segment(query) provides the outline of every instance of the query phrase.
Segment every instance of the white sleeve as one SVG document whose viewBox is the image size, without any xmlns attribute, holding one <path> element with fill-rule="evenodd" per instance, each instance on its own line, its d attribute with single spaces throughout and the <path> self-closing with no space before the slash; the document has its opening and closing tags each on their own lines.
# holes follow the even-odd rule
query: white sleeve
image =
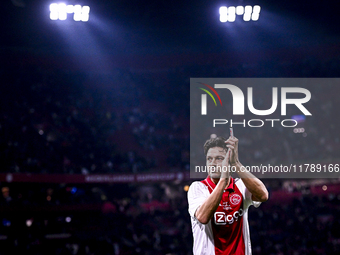
<svg viewBox="0 0 340 255">
<path fill-rule="evenodd" d="M 188 200 L 189 208 L 188 210 L 191 217 L 196 219 L 195 214 L 195 213 L 199 206 L 203 204 L 203 203 L 207 198 L 209 196 L 209 192 L 206 186 L 202 183 L 198 181 L 191 183 L 189 190 L 188 191 Z"/>
<path fill-rule="evenodd" d="M 246 197 L 249 202 L 250 200 L 249 205 L 249 206 L 252 205 L 256 208 L 258 208 L 261 204 L 261 202 L 257 201 L 253 201 L 252 198 L 252 194 L 246 187 L 245 189 Z"/>
<path fill-rule="evenodd" d="M 261 202 L 255 201 L 252 200 L 252 196 L 251 192 L 247 189 L 242 180 L 243 179 L 238 178 L 234 180 L 237 186 L 242 194 L 245 201 L 244 206 L 244 208 L 247 208 L 252 205 L 257 208 L 258 207 L 260 206 Z"/>
</svg>

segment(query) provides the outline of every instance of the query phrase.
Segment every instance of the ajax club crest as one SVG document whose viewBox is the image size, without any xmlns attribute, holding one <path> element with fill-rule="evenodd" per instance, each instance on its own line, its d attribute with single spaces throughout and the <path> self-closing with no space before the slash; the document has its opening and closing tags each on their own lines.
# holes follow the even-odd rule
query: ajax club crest
<svg viewBox="0 0 340 255">
<path fill-rule="evenodd" d="M 237 194 L 232 194 L 234 195 L 230 196 L 230 203 L 234 205 L 238 205 L 241 201 L 241 196 Z"/>
</svg>

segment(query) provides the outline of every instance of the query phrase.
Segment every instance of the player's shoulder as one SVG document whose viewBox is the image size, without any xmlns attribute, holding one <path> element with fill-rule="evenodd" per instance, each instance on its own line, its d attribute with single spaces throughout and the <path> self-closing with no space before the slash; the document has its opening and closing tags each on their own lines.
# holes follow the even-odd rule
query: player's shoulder
<svg viewBox="0 0 340 255">
<path fill-rule="evenodd" d="M 244 185 L 244 184 L 241 178 L 234 178 L 234 183 L 237 185 Z"/>
<path fill-rule="evenodd" d="M 241 181 L 242 183 L 242 179 L 240 178 L 234 178 L 234 182 L 236 183 Z"/>
<path fill-rule="evenodd" d="M 206 190 L 208 190 L 207 186 L 203 183 L 200 181 L 194 181 L 194 183 L 193 181 L 189 187 L 188 193 L 195 193 L 199 191 Z"/>
<path fill-rule="evenodd" d="M 189 188 L 189 190 L 192 188 L 206 188 L 206 185 L 201 181 L 196 181 L 192 182 Z"/>
<path fill-rule="evenodd" d="M 238 188 L 241 192 L 245 190 L 246 188 L 244 183 L 242 179 L 240 178 L 235 178 L 234 181 L 234 183 Z"/>
</svg>

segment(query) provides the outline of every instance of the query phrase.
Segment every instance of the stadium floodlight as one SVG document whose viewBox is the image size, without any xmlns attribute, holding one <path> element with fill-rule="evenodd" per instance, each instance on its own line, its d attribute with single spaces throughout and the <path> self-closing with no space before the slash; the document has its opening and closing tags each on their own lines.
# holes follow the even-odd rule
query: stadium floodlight
<svg viewBox="0 0 340 255">
<path fill-rule="evenodd" d="M 57 20 L 58 18 L 58 4 L 54 3 L 50 5 L 50 19 L 53 20 Z"/>
<path fill-rule="evenodd" d="M 60 5 L 59 3 L 58 10 L 59 20 L 66 20 L 67 18 L 66 8 L 66 4 L 61 3 Z"/>
<path fill-rule="evenodd" d="M 80 21 L 81 19 L 81 6 L 79 5 L 75 5 L 74 8 L 74 14 L 73 19 L 76 21 Z"/>
<path fill-rule="evenodd" d="M 220 22 L 234 22 L 236 19 L 236 15 L 240 15 L 239 16 L 243 15 L 243 19 L 244 21 L 248 21 L 253 20 L 251 21 L 256 21 L 259 19 L 261 8 L 258 4 L 253 7 L 249 5 L 248 5 L 246 6 L 236 6 L 238 7 L 230 6 L 229 7 L 223 6 L 219 8 L 220 20 Z"/>
<path fill-rule="evenodd" d="M 236 9 L 236 14 L 239 15 L 243 15 L 244 13 L 244 7 L 242 6 L 237 6 Z"/>
<path fill-rule="evenodd" d="M 90 8 L 89 6 L 83 6 L 82 11 L 81 19 L 83 22 L 87 22 L 89 20 L 89 16 Z"/>
<path fill-rule="evenodd" d="M 74 6 L 72 5 L 67 5 L 66 8 L 66 12 L 69 14 L 74 13 Z"/>
<path fill-rule="evenodd" d="M 66 20 L 67 18 L 67 14 L 72 14 L 73 12 L 73 19 L 76 21 L 80 21 L 87 22 L 89 19 L 90 7 L 88 6 L 74 5 L 67 5 L 63 3 L 52 3 L 50 6 L 50 19 L 53 20 Z"/>
<path fill-rule="evenodd" d="M 248 6 L 250 5 L 246 6 L 245 5 L 245 10 L 243 18 L 244 21 L 250 21 L 251 16 L 252 12 L 252 6 Z"/>
<path fill-rule="evenodd" d="M 261 7 L 257 5 L 255 5 L 253 9 L 252 18 L 253 21 L 257 21 L 259 18 Z"/>
<path fill-rule="evenodd" d="M 228 8 L 228 21 L 230 22 L 234 22 L 236 18 L 236 8 L 233 6 L 232 6 Z"/>
<path fill-rule="evenodd" d="M 227 22 L 228 18 L 228 8 L 224 6 L 223 6 L 219 8 L 220 18 L 220 22 Z"/>
</svg>

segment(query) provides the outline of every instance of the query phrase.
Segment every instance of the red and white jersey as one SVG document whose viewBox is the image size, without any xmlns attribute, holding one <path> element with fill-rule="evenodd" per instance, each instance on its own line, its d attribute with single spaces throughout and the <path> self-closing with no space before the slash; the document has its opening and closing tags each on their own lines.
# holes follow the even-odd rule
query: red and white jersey
<svg viewBox="0 0 340 255">
<path fill-rule="evenodd" d="M 195 213 L 199 206 L 205 201 L 216 186 L 208 176 L 206 179 L 200 182 L 198 181 L 192 183 L 189 189 L 188 194 L 189 213 L 191 217 L 192 230 L 194 241 L 193 251 L 194 255 L 251 255 L 251 246 L 248 221 L 248 209 L 250 205 L 259 206 L 261 202 L 252 201 L 252 195 L 245 186 L 242 180 L 238 178 L 236 179 L 231 178 L 229 186 L 225 188 L 221 201 L 212 219 L 206 224 L 201 223 L 195 218 Z"/>
</svg>

